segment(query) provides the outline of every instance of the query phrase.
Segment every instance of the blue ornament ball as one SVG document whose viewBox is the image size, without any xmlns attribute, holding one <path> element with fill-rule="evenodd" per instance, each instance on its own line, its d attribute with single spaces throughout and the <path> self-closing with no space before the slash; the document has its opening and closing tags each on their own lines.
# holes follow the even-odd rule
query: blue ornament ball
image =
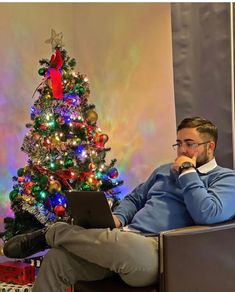
<svg viewBox="0 0 235 292">
<path fill-rule="evenodd" d="M 113 179 L 118 177 L 119 174 L 117 169 L 115 168 L 111 168 L 108 172 L 108 176 Z"/>
</svg>

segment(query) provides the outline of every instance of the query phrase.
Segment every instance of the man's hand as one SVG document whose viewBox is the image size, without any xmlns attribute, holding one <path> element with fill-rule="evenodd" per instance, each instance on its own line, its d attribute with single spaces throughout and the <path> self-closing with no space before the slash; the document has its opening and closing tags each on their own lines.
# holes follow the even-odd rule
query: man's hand
<svg viewBox="0 0 235 292">
<path fill-rule="evenodd" d="M 174 171 L 179 172 L 179 169 L 181 165 L 185 162 L 191 162 L 194 166 L 195 168 L 196 166 L 197 153 L 191 158 L 187 157 L 189 156 L 182 155 L 176 158 L 175 162 L 173 163 L 172 168 Z"/>
<path fill-rule="evenodd" d="M 121 221 L 119 219 L 116 215 L 112 215 L 113 217 L 116 228 L 120 228 L 122 225 Z"/>
</svg>

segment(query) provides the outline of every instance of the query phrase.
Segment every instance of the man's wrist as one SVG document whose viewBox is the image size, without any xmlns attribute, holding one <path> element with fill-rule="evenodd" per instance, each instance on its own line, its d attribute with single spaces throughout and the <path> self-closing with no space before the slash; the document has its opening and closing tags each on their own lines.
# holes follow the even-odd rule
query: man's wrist
<svg viewBox="0 0 235 292">
<path fill-rule="evenodd" d="M 184 161 L 186 162 L 183 162 L 179 168 L 178 172 L 180 173 L 178 174 L 181 174 L 186 171 L 191 169 L 195 169 L 195 167 L 193 163 L 188 161 Z"/>
</svg>

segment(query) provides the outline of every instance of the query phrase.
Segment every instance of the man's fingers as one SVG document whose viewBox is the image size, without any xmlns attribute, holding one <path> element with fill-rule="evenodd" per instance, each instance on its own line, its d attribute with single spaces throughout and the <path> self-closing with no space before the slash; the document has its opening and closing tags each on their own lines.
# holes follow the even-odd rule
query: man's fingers
<svg viewBox="0 0 235 292">
<path fill-rule="evenodd" d="M 198 151 L 197 150 L 194 154 L 194 157 L 193 155 L 192 160 L 194 161 L 195 167 L 196 165 L 198 155 Z"/>
</svg>

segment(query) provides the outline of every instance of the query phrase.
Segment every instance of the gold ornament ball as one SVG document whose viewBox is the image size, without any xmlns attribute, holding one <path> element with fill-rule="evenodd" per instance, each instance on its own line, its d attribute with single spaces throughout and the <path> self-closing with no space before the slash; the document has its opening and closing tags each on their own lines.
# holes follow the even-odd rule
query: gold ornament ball
<svg viewBox="0 0 235 292">
<path fill-rule="evenodd" d="M 44 96 L 45 99 L 50 99 L 51 97 L 52 96 L 48 93 L 47 92 Z"/>
<path fill-rule="evenodd" d="M 55 138 L 57 137 L 52 137 L 51 139 L 51 143 L 55 145 L 60 144 L 61 141 L 57 139 Z"/>
<path fill-rule="evenodd" d="M 94 125 L 98 119 L 98 115 L 96 111 L 94 110 L 89 110 L 86 114 L 85 119 L 89 124 Z"/>
<path fill-rule="evenodd" d="M 52 182 L 51 180 L 48 190 L 51 194 L 52 193 L 56 191 L 56 192 L 60 192 L 61 190 L 61 185 L 59 181 L 55 180 L 53 180 Z"/>
<path fill-rule="evenodd" d="M 81 139 L 79 137 L 75 137 L 72 139 L 72 143 L 73 145 L 77 145 L 81 143 Z"/>
<path fill-rule="evenodd" d="M 91 171 L 96 169 L 97 168 L 96 164 L 92 163 L 90 163 L 89 166 L 89 168 Z"/>
</svg>

